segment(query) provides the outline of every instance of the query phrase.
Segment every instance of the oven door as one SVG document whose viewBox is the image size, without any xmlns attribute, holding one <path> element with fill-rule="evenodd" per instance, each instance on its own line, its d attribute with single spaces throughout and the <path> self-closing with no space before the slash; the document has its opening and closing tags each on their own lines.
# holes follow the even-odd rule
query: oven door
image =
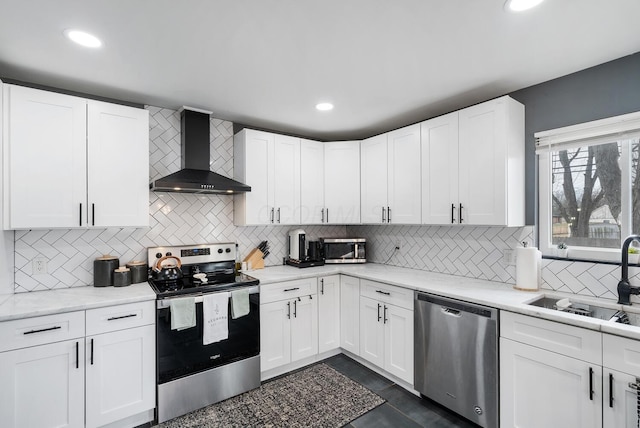
<svg viewBox="0 0 640 428">
<path fill-rule="evenodd" d="M 170 298 L 157 301 L 157 358 L 158 384 L 162 384 L 176 379 L 250 357 L 259 355 L 260 345 L 259 286 L 249 287 L 249 299 L 250 309 L 249 314 L 236 319 L 232 319 L 230 306 L 228 310 L 228 322 L 229 334 L 228 339 L 203 346 L 203 311 L 202 296 L 196 296 L 196 326 L 179 331 L 171 329 L 171 323 Z"/>
</svg>

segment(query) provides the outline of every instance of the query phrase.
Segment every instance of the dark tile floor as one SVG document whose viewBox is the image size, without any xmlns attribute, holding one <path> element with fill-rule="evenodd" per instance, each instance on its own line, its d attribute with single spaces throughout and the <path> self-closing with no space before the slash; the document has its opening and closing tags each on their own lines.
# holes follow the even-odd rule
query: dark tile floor
<svg viewBox="0 0 640 428">
<path fill-rule="evenodd" d="M 339 354 L 323 361 L 325 363 L 384 398 L 388 401 L 348 424 L 344 428 L 382 428 L 386 427 L 399 428 L 415 428 L 419 427 L 438 428 L 478 428 L 472 423 L 452 412 L 427 399 L 422 399 L 408 392 L 398 385 L 376 373 L 343 354 Z"/>
</svg>

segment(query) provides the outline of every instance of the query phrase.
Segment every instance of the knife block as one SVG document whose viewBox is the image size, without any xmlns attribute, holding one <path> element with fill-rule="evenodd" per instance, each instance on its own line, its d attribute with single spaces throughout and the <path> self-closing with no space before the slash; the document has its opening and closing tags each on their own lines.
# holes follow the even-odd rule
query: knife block
<svg viewBox="0 0 640 428">
<path fill-rule="evenodd" d="M 265 267 L 264 262 L 264 254 L 258 248 L 254 248 L 249 254 L 242 262 L 247 262 L 248 265 L 251 264 L 251 269 L 262 269 Z"/>
</svg>

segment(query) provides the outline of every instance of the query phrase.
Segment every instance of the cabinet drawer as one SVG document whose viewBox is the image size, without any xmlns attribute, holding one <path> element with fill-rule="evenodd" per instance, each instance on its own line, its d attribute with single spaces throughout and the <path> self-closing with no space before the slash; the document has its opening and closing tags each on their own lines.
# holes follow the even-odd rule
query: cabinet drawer
<svg viewBox="0 0 640 428">
<path fill-rule="evenodd" d="M 500 311 L 500 328 L 501 336 L 509 339 L 595 364 L 602 365 L 602 336 L 600 332 L 528 316 Z"/>
<path fill-rule="evenodd" d="M 361 296 L 367 297 L 408 309 L 413 310 L 414 301 L 414 294 L 413 290 L 373 281 L 361 279 Z"/>
<path fill-rule="evenodd" d="M 155 301 L 142 302 L 92 309 L 86 311 L 86 335 L 92 335 L 131 328 L 155 323 Z"/>
<path fill-rule="evenodd" d="M 15 349 L 56 342 L 83 337 L 85 336 L 85 315 L 84 311 L 73 312 L 37 317 L 8 321 L 0 323 L 0 352 Z"/>
<path fill-rule="evenodd" d="M 304 279 L 271 284 L 261 286 L 260 295 L 260 301 L 262 304 L 299 297 L 317 294 L 317 278 L 307 278 L 309 279 Z"/>
<path fill-rule="evenodd" d="M 603 366 L 625 373 L 640 377 L 640 341 L 608 334 L 603 334 Z"/>
</svg>

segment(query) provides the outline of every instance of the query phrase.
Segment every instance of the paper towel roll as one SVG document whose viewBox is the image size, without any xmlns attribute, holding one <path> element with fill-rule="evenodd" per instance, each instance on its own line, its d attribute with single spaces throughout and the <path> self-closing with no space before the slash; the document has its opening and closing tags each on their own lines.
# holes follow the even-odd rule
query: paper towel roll
<svg viewBox="0 0 640 428">
<path fill-rule="evenodd" d="M 516 249 L 516 282 L 515 289 L 527 291 L 538 291 L 541 277 L 542 253 L 535 247 L 520 247 Z"/>
</svg>

